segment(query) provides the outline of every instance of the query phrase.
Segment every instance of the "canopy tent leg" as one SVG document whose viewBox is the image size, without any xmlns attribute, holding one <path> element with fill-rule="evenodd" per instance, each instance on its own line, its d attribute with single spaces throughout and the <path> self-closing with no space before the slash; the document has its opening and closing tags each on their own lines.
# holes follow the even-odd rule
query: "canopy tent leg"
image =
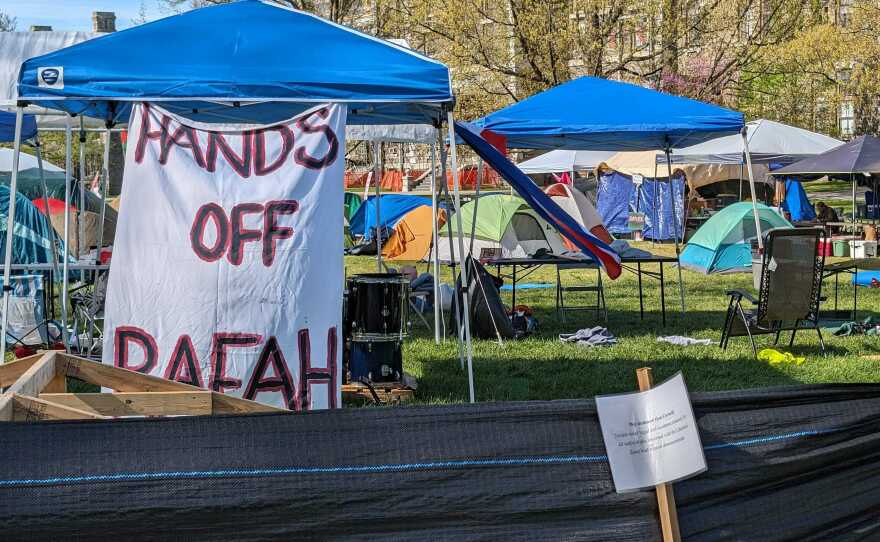
<svg viewBox="0 0 880 542">
<path fill-rule="evenodd" d="M 743 144 L 743 152 L 745 159 L 752 201 L 753 214 L 758 242 L 759 252 L 763 253 L 764 246 L 759 214 L 757 206 L 757 200 L 756 187 L 753 172 L 751 158 L 748 145 L 747 130 L 744 125 L 741 132 Z"/>
<path fill-rule="evenodd" d="M 741 160 L 740 168 L 739 185 L 739 196 L 738 201 L 742 202 L 743 198 L 743 180 L 744 174 L 743 170 L 744 166 L 743 162 Z"/>
<path fill-rule="evenodd" d="M 461 302 L 458 292 L 454 292 L 452 299 L 452 307 L 455 318 L 457 333 L 457 338 L 456 342 L 458 350 L 458 355 L 461 369 L 464 370 L 465 366 L 465 352 L 463 342 L 463 328 L 461 317 L 463 313 L 460 306 Z M 446 172 L 447 154 L 443 141 L 442 131 L 438 131 L 438 136 L 440 148 L 440 174 L 442 181 L 440 184 L 444 197 L 448 213 L 451 208 L 451 200 L 448 189 L 448 184 Z M 455 282 L 455 261 L 454 238 L 452 227 L 452 217 L 449 215 L 446 223 L 450 254 L 450 266 L 452 273 L 453 285 Z"/>
<path fill-rule="evenodd" d="M 434 278 L 433 282 L 434 306 L 434 321 L 435 343 L 439 345 L 441 341 L 441 313 L 439 288 L 440 280 L 440 267 L 438 245 L 438 200 L 436 176 L 436 142 L 432 142 L 430 147 L 431 161 L 431 180 L 432 204 L 432 226 L 433 270 Z"/>
<path fill-rule="evenodd" d="M 857 203 L 856 200 L 856 179 L 851 172 L 852 196 L 852 235 L 855 235 L 856 231 Z M 852 251 L 849 252 L 852 254 Z"/>
<path fill-rule="evenodd" d="M 49 211 L 48 190 L 45 178 L 42 157 L 41 142 L 38 135 L 34 139 L 34 145 L 38 168 L 40 180 L 43 201 L 47 220 L 49 220 L 50 215 Z M 50 238 L 53 244 L 51 253 L 52 273 L 52 277 L 57 277 L 58 273 L 57 248 L 56 244 L 57 238 L 57 234 L 50 220 Z"/>
<path fill-rule="evenodd" d="M 71 345 L 69 336 L 68 319 L 69 275 L 70 245 L 69 247 L 71 183 L 72 179 L 72 118 L 68 115 L 66 119 L 65 132 L 65 192 L 64 225 L 63 229 L 64 241 L 63 245 L 61 305 L 62 323 L 62 335 L 66 350 L 69 354 Z"/>
<path fill-rule="evenodd" d="M 681 308 L 681 312 L 685 314 L 685 298 L 683 284 L 682 268 L 680 262 L 680 254 L 679 237 L 677 217 L 677 211 L 675 207 L 675 196 L 674 198 L 675 187 L 673 179 L 671 163 L 671 150 L 668 145 L 665 150 L 668 174 L 669 194 L 669 198 L 671 206 L 673 231 L 677 264 L 677 268 Z M 684 192 L 683 195 L 683 205 L 684 203 Z"/>
<path fill-rule="evenodd" d="M 373 155 L 374 183 L 374 189 L 376 200 L 375 208 L 376 210 L 375 216 L 377 256 L 377 272 L 381 274 L 383 270 L 382 253 L 381 224 L 380 201 L 380 187 L 381 181 L 379 161 L 379 142 L 372 142 Z"/>
<path fill-rule="evenodd" d="M 76 256 L 78 261 L 84 250 L 88 251 L 89 247 L 83 247 L 85 236 L 85 222 L 83 214 L 86 212 L 85 197 L 85 185 L 86 175 L 85 158 L 86 134 L 84 124 L 84 117 L 80 115 L 79 148 L 78 146 L 79 164 L 79 181 L 78 186 L 79 204 L 77 207 L 79 220 L 78 221 L 76 250 L 77 250 Z"/>
<path fill-rule="evenodd" d="M 109 190 L 109 164 L 111 133 L 109 123 L 106 128 L 103 154 L 102 169 L 102 176 L 100 184 L 101 208 L 99 220 L 99 227 L 97 233 L 97 238 L 98 252 L 95 264 L 100 263 L 100 252 L 103 246 L 106 214 L 107 198 Z"/>
<path fill-rule="evenodd" d="M 21 137 L 23 118 L 23 106 L 16 106 L 16 113 L 12 167 L 9 191 L 9 201 L 5 242 L 5 251 L 3 285 L 3 304 L 2 327 L 0 331 L 0 363 L 4 363 L 7 343 L 7 331 L 9 308 L 9 300 L 11 288 L 12 256 L 13 236 L 14 232 L 18 173 L 21 147 Z"/>
<path fill-rule="evenodd" d="M 473 366 L 473 355 L 469 319 L 470 321 L 468 290 L 469 283 L 468 276 L 468 267 L 464 262 L 464 251 L 463 228 L 461 214 L 460 186 L 457 163 L 456 142 L 453 114 L 450 110 L 447 114 L 447 120 L 450 144 L 451 167 L 453 175 L 453 187 L 455 199 L 457 222 L 459 252 L 462 256 L 461 274 L 462 278 L 462 296 L 465 343 L 467 358 L 469 397 L 471 403 L 475 403 L 475 396 Z"/>
</svg>

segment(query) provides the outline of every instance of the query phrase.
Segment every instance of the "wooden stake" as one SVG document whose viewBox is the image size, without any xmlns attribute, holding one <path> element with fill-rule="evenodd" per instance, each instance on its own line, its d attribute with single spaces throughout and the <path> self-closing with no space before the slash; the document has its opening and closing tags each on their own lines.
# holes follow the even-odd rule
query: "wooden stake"
<svg viewBox="0 0 880 542">
<path fill-rule="evenodd" d="M 668 483 L 665 483 L 655 486 L 663 540 L 665 542 L 680 542 L 681 540 L 674 494 L 672 484 Z M 652 372 L 651 368 L 644 367 L 636 370 L 637 379 L 640 391 L 647 391 L 653 386 Z"/>
</svg>

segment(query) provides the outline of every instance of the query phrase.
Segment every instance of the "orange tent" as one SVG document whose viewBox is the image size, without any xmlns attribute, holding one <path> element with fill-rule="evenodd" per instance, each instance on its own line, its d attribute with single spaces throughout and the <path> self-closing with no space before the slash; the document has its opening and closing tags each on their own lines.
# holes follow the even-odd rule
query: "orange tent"
<svg viewBox="0 0 880 542">
<path fill-rule="evenodd" d="M 416 261 L 425 259 L 430 251 L 432 240 L 432 211 L 430 206 L 424 205 L 411 211 L 398 221 L 389 240 L 383 247 L 382 253 L 384 258 L 391 260 Z M 444 209 L 438 209 L 438 230 L 446 223 L 446 214 Z"/>
</svg>

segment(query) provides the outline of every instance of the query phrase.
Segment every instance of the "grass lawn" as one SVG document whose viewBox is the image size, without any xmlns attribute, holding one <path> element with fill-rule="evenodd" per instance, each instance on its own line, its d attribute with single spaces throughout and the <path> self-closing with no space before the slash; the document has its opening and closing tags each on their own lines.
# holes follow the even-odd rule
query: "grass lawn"
<svg viewBox="0 0 880 542">
<path fill-rule="evenodd" d="M 743 274 L 706 276 L 685 270 L 683 274 L 687 312 L 680 313 L 677 270 L 667 265 L 667 327 L 660 324 L 658 283 L 650 279 L 645 282 L 646 318 L 640 321 L 636 276 L 625 271 L 618 280 L 604 280 L 608 312 L 608 329 L 618 337 L 618 345 L 592 349 L 561 343 L 557 334 L 599 324 L 591 313 L 569 313 L 565 325 L 555 315 L 555 289 L 517 290 L 517 302 L 531 306 L 540 323 L 538 334 L 522 341 L 506 341 L 503 345 L 487 340 L 474 341 L 474 366 L 476 393 L 478 401 L 535 400 L 581 398 L 636 389 L 635 368 L 652 366 L 656 380 L 663 380 L 681 369 L 691 391 L 744 388 L 807 383 L 880 382 L 880 337 L 839 337 L 824 333 L 829 355 L 821 356 L 815 331 L 800 331 L 792 352 L 807 357 L 803 365 L 773 365 L 755 360 L 746 338 L 734 338 L 726 352 L 716 345 L 681 347 L 655 341 L 658 336 L 676 334 L 718 341 L 727 305 L 726 289 L 751 287 L 751 275 Z M 452 337 L 436 346 L 432 330 L 428 330 L 414 317 L 414 336 L 405 343 L 404 356 L 405 370 L 419 380 L 416 403 L 442 403 L 467 401 L 467 373 L 460 368 L 456 344 Z M 880 312 L 880 290 L 859 289 L 860 318 Z M 375 259 L 368 257 L 346 257 L 347 274 L 375 271 Z M 555 283 L 555 269 L 548 265 L 518 283 Z M 595 270 L 566 271 L 562 279 L 569 284 L 594 282 Z M 841 279 L 840 308 L 851 308 L 852 288 Z M 672 246 L 653 246 L 646 242 L 642 247 L 657 252 L 674 253 Z M 826 281 L 824 294 L 828 296 L 827 309 L 833 304 L 833 281 Z M 772 335 L 759 337 L 759 344 L 772 345 Z M 578 304 L 578 294 L 566 294 L 568 304 Z M 426 263 L 417 264 L 420 272 L 426 270 Z M 509 303 L 509 291 L 501 294 Z"/>
</svg>

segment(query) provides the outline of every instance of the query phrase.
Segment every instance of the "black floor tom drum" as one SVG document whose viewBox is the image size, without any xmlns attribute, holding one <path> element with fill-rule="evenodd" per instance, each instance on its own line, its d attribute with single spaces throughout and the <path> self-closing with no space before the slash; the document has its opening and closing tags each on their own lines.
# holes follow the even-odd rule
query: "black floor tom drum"
<svg viewBox="0 0 880 542">
<path fill-rule="evenodd" d="M 375 342 L 400 341 L 408 335 L 408 315 L 409 279 L 401 274 L 384 274 L 376 273 L 354 275 L 348 279 L 347 319 L 350 326 L 351 340 L 355 342 Z"/>
</svg>

